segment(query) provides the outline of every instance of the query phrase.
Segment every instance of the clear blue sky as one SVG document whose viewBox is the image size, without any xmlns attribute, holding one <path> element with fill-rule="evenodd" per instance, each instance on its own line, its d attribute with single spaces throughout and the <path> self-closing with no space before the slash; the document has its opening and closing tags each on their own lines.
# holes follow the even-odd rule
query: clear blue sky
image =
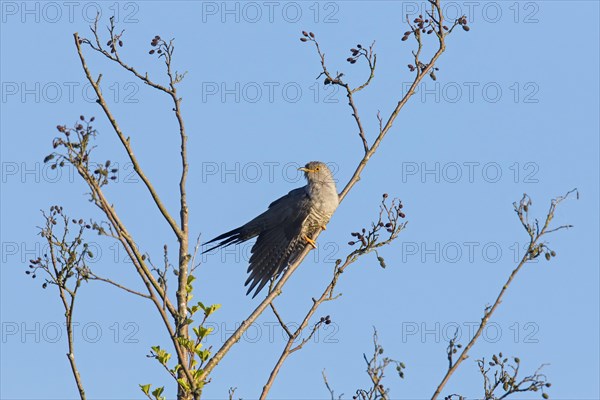
<svg viewBox="0 0 600 400">
<path fill-rule="evenodd" d="M 511 207 L 526 191 L 534 201 L 533 212 L 543 218 L 551 198 L 578 187 L 581 200 L 566 201 L 557 212 L 556 223 L 572 223 L 576 228 L 547 237 L 558 257 L 525 266 L 483 336 L 444 393 L 480 397 L 482 385 L 475 360 L 499 351 L 522 358 L 525 373 L 545 362 L 553 399 L 599 399 L 599 120 L 598 2 L 592 1 L 505 2 L 453 2 L 446 8 L 450 17 L 466 12 L 472 31 L 451 34 L 434 83 L 428 78 L 397 120 L 396 124 L 319 240 L 319 247 L 294 275 L 277 301 L 285 320 L 296 324 L 329 280 L 334 260 L 347 254 L 349 232 L 370 224 L 383 192 L 403 200 L 409 226 L 396 243 L 382 251 L 389 267 L 382 271 L 373 255 L 350 267 L 337 288 L 344 296 L 324 306 L 318 316 L 330 314 L 334 324 L 302 351 L 291 356 L 271 392 L 273 398 L 327 398 L 320 374 L 324 368 L 334 389 L 349 398 L 358 387 L 368 385 L 362 353 L 371 351 L 372 326 L 376 326 L 387 355 L 406 363 L 406 379 L 401 381 L 390 371 L 387 382 L 394 398 L 425 398 L 431 395 L 446 369 L 446 339 L 457 325 L 465 342 L 522 253 L 527 238 Z M 72 32 L 89 35 L 88 22 L 100 8 L 103 26 L 114 12 L 125 31 L 122 57 L 161 82 L 161 64 L 148 54 L 151 37 L 176 38 L 175 68 L 189 72 L 180 87 L 188 132 L 190 161 L 189 192 L 191 232 L 206 239 L 237 226 L 263 211 L 270 201 L 303 183 L 294 168 L 312 159 L 332 162 L 340 189 L 350 177 L 362 153 L 355 126 L 342 94 L 326 90 L 315 79 L 321 67 L 312 46 L 298 41 L 302 29 L 316 32 L 332 69 L 343 71 L 352 83 L 364 77 L 365 65 L 345 63 L 351 47 L 376 40 L 378 68 L 373 85 L 356 99 L 371 141 L 377 128 L 376 110 L 387 116 L 413 76 L 407 71 L 412 43 L 399 41 L 406 28 L 403 16 L 421 6 L 422 2 L 276 2 L 272 3 L 170 2 L 1 2 L 2 257 L 1 278 L 1 399 L 64 399 L 78 396 L 68 367 L 62 310 L 56 293 L 24 275 L 28 259 L 44 251 L 36 227 L 42 222 L 39 210 L 61 203 L 71 216 L 101 218 L 83 194 L 87 190 L 71 170 L 58 175 L 42 164 L 58 124 L 72 124 L 80 114 L 97 117 L 99 161 L 109 158 L 121 167 L 119 181 L 105 190 L 142 249 L 159 260 L 163 243 L 176 248 L 172 235 L 136 177 L 86 84 L 73 44 Z M 83 288 L 76 312 L 76 341 L 78 361 L 89 399 L 143 398 L 137 383 L 166 384 L 172 395 L 174 386 L 158 364 L 145 357 L 151 345 L 169 346 L 156 312 L 143 300 L 94 282 Z M 178 156 L 176 128 L 167 99 L 88 51 L 88 65 L 98 74 L 113 111 L 131 141 L 144 168 L 173 213 L 177 208 Z M 243 398 L 256 398 L 285 342 L 272 314 L 266 312 L 220 364 L 205 391 L 207 398 L 224 398 L 232 385 Z M 259 302 L 244 295 L 248 247 L 205 258 L 199 270 L 195 299 L 224 305 L 212 318 L 216 332 L 208 341 L 216 347 Z M 136 287 L 141 287 L 116 244 L 93 237 L 97 247 L 96 271 Z"/>
</svg>

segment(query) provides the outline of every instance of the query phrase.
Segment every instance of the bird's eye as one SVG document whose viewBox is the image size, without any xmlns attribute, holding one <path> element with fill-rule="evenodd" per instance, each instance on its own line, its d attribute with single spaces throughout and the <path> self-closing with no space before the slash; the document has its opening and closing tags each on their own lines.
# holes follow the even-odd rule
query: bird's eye
<svg viewBox="0 0 600 400">
<path fill-rule="evenodd" d="M 320 167 L 316 167 L 315 170 L 318 171 L 320 170 Z"/>
</svg>

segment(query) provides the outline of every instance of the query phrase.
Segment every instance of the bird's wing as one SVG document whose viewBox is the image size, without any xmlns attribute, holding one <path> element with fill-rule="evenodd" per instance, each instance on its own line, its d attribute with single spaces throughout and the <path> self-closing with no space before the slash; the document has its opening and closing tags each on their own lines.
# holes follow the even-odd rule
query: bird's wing
<svg viewBox="0 0 600 400">
<path fill-rule="evenodd" d="M 268 222 L 261 224 L 262 228 L 257 240 L 253 247 L 248 270 L 250 274 L 244 285 L 250 284 L 247 294 L 255 288 L 254 298 L 271 279 L 279 275 L 307 244 L 301 236 L 303 223 L 310 214 L 311 204 L 305 188 L 298 188 L 272 203 L 267 212 L 263 214 Z"/>
<path fill-rule="evenodd" d="M 310 214 L 311 204 L 305 186 L 293 190 L 270 204 L 268 210 L 242 226 L 218 236 L 207 243 L 213 243 L 219 241 L 216 245 L 203 252 L 205 253 L 219 247 L 223 247 L 243 242 L 258 236 L 258 238 L 251 251 L 250 264 L 248 270 L 250 274 L 245 284 L 250 284 L 247 294 L 256 288 L 253 298 L 259 293 L 272 277 L 279 275 L 295 258 L 304 248 L 306 243 L 301 237 L 303 223 Z"/>
<path fill-rule="evenodd" d="M 206 253 L 216 248 L 223 247 L 244 242 L 257 236 L 262 232 L 266 231 L 293 217 L 295 210 L 289 205 L 300 202 L 304 196 L 308 200 L 304 186 L 293 190 L 287 194 L 272 202 L 269 206 L 268 210 L 258 216 L 244 225 L 220 235 L 207 242 L 206 244 L 213 243 L 219 241 L 216 245 L 204 251 Z"/>
</svg>

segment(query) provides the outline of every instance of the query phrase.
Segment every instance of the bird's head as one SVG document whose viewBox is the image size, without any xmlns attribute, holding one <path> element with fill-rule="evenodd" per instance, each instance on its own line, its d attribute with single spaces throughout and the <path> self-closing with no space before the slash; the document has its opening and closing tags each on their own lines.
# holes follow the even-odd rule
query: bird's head
<svg viewBox="0 0 600 400">
<path fill-rule="evenodd" d="M 298 168 L 298 170 L 303 171 L 307 180 L 308 180 L 309 184 L 314 183 L 333 183 L 335 182 L 331 171 L 325 163 L 318 161 L 311 161 L 305 165 L 305 167 Z"/>
</svg>

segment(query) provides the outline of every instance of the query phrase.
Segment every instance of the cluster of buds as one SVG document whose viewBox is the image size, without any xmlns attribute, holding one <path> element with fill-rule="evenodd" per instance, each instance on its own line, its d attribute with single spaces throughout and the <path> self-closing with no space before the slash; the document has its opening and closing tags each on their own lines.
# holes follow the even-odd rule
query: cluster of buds
<svg viewBox="0 0 600 400">
<path fill-rule="evenodd" d="M 408 64 L 407 66 L 410 71 L 413 72 L 418 69 L 420 71 L 418 72 L 423 72 L 428 66 L 429 65 L 424 63 L 420 62 L 416 66 L 412 64 Z M 436 79 L 437 81 L 437 76 L 435 75 L 435 71 L 439 71 L 439 67 L 432 67 L 429 73 L 430 78 L 435 81 Z"/>
<path fill-rule="evenodd" d="M 85 130 L 89 130 L 91 127 L 90 123 L 94 121 L 96 117 L 91 117 L 88 122 L 83 115 L 80 115 L 79 120 L 86 123 L 88 127 L 85 127 L 81 122 L 77 122 L 73 128 L 69 128 L 65 125 L 57 125 L 56 128 L 59 132 L 65 134 L 66 137 L 68 137 L 74 132 L 78 133 L 83 134 Z M 56 148 L 61 142 L 57 143 L 53 143 L 53 147 Z"/>
<path fill-rule="evenodd" d="M 435 71 L 439 70 L 439 68 L 435 67 L 433 67 L 430 72 L 429 75 L 432 80 L 436 81 L 437 79 L 436 74 L 435 76 Z"/>
<path fill-rule="evenodd" d="M 337 74 L 335 78 L 334 77 L 332 81 L 328 76 L 324 80 L 324 85 L 335 84 L 342 84 L 341 78 L 345 75 L 341 72 Z"/>
<path fill-rule="evenodd" d="M 88 121 L 82 114 L 71 129 L 65 125 L 57 125 L 57 130 L 65 136 L 57 137 L 53 139 L 53 149 L 60 147 L 66 149 L 66 153 L 53 152 L 44 158 L 44 163 L 52 162 L 51 168 L 63 167 L 67 162 L 78 168 L 79 173 L 87 169 L 100 186 L 106 185 L 110 180 L 115 181 L 117 177 L 118 168 L 109 168 L 112 162 L 108 161 L 103 164 L 99 164 L 93 171 L 89 161 L 90 157 L 90 153 L 93 148 L 90 144 L 90 138 L 94 138 L 97 133 L 91 123 L 96 119 L 92 116 Z"/>
<path fill-rule="evenodd" d="M 156 49 L 151 49 L 149 52 L 149 54 L 154 54 L 155 52 L 158 54 L 162 54 L 163 52 L 160 45 L 164 44 L 164 43 L 163 39 L 162 41 L 159 35 L 156 35 L 151 41 L 151 43 L 150 43 L 152 47 L 156 47 L 158 46 L 159 48 L 155 50 Z"/>
<path fill-rule="evenodd" d="M 30 263 L 29 268 L 33 270 L 26 270 L 25 272 L 26 274 L 31 276 L 32 280 L 36 278 L 36 272 L 37 268 L 41 265 L 42 261 L 42 257 L 38 257 L 38 258 L 29 260 Z M 47 286 L 44 282 L 43 286 L 44 290 Z M 44 256 L 47 257 L 46 253 Z"/>
<path fill-rule="evenodd" d="M 411 24 L 412 31 L 405 31 L 401 40 L 404 41 L 408 40 L 408 39 L 412 33 L 418 39 L 421 34 L 425 34 L 429 35 L 440 29 L 439 28 L 439 22 L 430 16 L 428 18 L 420 15 L 412 21 L 414 25 Z M 468 31 L 471 29 L 467 24 L 467 18 L 463 15 L 455 20 L 454 25 L 451 29 L 446 25 L 442 25 L 442 29 L 446 32 L 450 32 L 456 25 L 460 25 L 464 31 Z"/>
<path fill-rule="evenodd" d="M 367 55 L 366 51 L 361 44 L 357 44 L 356 48 L 349 49 L 351 50 L 352 56 L 346 59 L 348 60 L 345 60 L 351 64 L 357 63 L 355 62 L 363 55 Z"/>
<path fill-rule="evenodd" d="M 492 359 L 486 365 L 485 359 L 477 360 L 478 365 L 481 372 L 489 381 L 486 385 L 485 389 L 486 393 L 486 398 L 497 398 L 494 393 L 498 387 L 505 391 L 503 398 L 511 394 L 530 391 L 535 392 L 542 391 L 542 399 L 549 399 L 549 395 L 543 391 L 552 386 L 550 382 L 547 382 L 546 376 L 540 373 L 538 369 L 533 375 L 522 378 L 519 382 L 517 379 L 521 360 L 517 357 L 512 358 L 514 364 L 510 363 L 508 358 L 503 356 L 502 351 L 497 355 L 493 354 Z M 493 382 L 487 377 L 491 369 L 494 369 Z"/>
<path fill-rule="evenodd" d="M 63 209 L 63 207 L 58 205 L 54 205 L 50 207 L 50 212 L 52 216 L 58 215 L 62 215 Z"/>
<path fill-rule="evenodd" d="M 58 167 L 63 167 L 65 164 L 64 159 L 62 159 L 52 164 L 51 165 L 51 169 L 55 169 Z M 55 156 L 54 154 L 50 154 L 46 156 L 43 161 L 45 163 L 47 163 L 55 158 Z"/>
<path fill-rule="evenodd" d="M 436 22 L 433 18 L 424 18 L 423 15 L 419 15 L 418 17 L 413 20 L 414 26 L 411 24 L 412 30 L 404 32 L 403 36 L 401 40 L 404 41 L 408 40 L 411 34 L 414 34 L 417 38 L 421 33 L 426 34 L 431 34 L 437 29 Z M 447 31 L 450 29 L 444 25 L 443 29 Z"/>
<path fill-rule="evenodd" d="M 452 354 L 456 354 L 458 350 L 458 349 L 462 348 L 462 344 L 459 343 L 454 346 L 453 345 L 452 351 L 451 349 Z"/>
<path fill-rule="evenodd" d="M 397 212 L 397 213 L 400 218 L 404 218 L 406 217 L 404 213 L 399 210 L 403 209 L 403 205 L 401 201 L 400 202 L 399 200 L 397 205 L 393 203 L 394 208 Z M 382 196 L 384 202 L 388 197 L 388 194 L 386 193 L 385 192 Z M 391 224 L 389 227 L 387 223 L 385 227 L 390 228 Z M 388 232 L 390 232 L 389 230 L 388 228 Z"/>
<path fill-rule="evenodd" d="M 447 350 L 448 358 L 452 364 L 452 358 L 458 351 L 458 350 L 462 348 L 462 344 L 458 343 L 457 342 L 457 332 L 454 337 L 450 339 L 449 344 Z"/>
<path fill-rule="evenodd" d="M 396 371 L 397 371 L 400 378 L 403 379 L 404 379 L 404 371 L 403 371 L 406 367 L 404 363 L 402 362 L 398 362 L 396 366 Z"/>
<path fill-rule="evenodd" d="M 91 229 L 92 227 L 89 223 L 85 223 L 83 219 L 75 220 L 77 219 L 73 219 L 70 221 L 74 224 L 77 224 L 81 226 L 86 229 Z"/>
<path fill-rule="evenodd" d="M 111 164 L 111 160 L 107 160 L 104 164 L 98 164 L 98 166 L 93 172 L 96 176 L 97 181 L 102 185 L 107 184 L 109 179 L 113 181 L 117 179 L 116 173 L 118 172 L 118 168 L 110 168 Z M 112 173 L 113 175 L 108 176 Z"/>
<path fill-rule="evenodd" d="M 503 358 L 503 354 L 501 351 L 498 355 L 494 354 L 492 357 L 492 361 L 489 362 L 490 367 L 491 366 L 495 366 L 497 365 L 506 363 L 508 360 L 508 358 L 506 358 L 502 359 Z M 518 357 L 514 359 L 516 363 L 520 363 L 520 359 Z"/>
<path fill-rule="evenodd" d="M 351 232 L 351 236 L 357 239 L 348 242 L 348 245 L 353 246 L 359 243 L 361 250 L 376 245 L 379 237 L 379 231 L 384 229 L 389 233 L 393 235 L 399 228 L 402 228 L 403 224 L 398 224 L 398 219 L 403 219 L 406 217 L 405 213 L 400 210 L 404 209 L 401 201 L 396 202 L 394 199 L 390 208 L 385 203 L 388 197 L 388 193 L 384 193 L 382 197 L 382 202 L 380 216 L 378 221 L 372 224 L 371 230 L 367 232 L 366 228 L 363 228 L 359 231 Z M 385 214 L 387 222 L 383 222 L 382 218 Z M 383 259 L 379 259 L 380 263 L 384 267 Z"/>
<path fill-rule="evenodd" d="M 370 360 L 367 360 L 366 355 L 363 356 L 367 364 L 367 373 L 375 385 L 371 388 L 369 390 L 361 389 L 356 390 L 356 394 L 352 396 L 352 400 L 383 399 L 387 399 L 388 391 L 381 382 L 385 376 L 385 371 L 390 364 L 396 364 L 396 371 L 401 379 L 404 379 L 404 372 L 406 365 L 402 362 L 393 359 L 383 355 L 384 353 L 384 349 L 377 341 L 377 337 L 375 332 L 374 339 L 374 345 L 375 343 L 374 353 Z M 379 396 L 380 393 L 384 395 Z"/>
<path fill-rule="evenodd" d="M 54 205 L 50 207 L 49 214 L 43 213 L 46 221 L 45 227 L 41 229 L 40 235 L 45 238 L 53 249 L 52 258 L 45 254 L 41 257 L 29 260 L 30 264 L 29 269 L 24 272 L 35 280 L 39 269 L 45 271 L 49 276 L 42 285 L 42 288 L 47 288 L 48 283 L 55 284 L 63 287 L 69 278 L 78 273 L 78 278 L 86 279 L 88 269 L 85 264 L 85 257 L 93 258 L 93 254 L 90 250 L 88 244 L 83 242 L 83 234 L 85 230 L 93 229 L 92 225 L 86 222 L 82 219 L 70 219 L 63 212 L 63 207 L 58 205 Z M 66 236 L 69 230 L 69 224 L 70 222 L 77 227 L 78 234 L 71 240 L 67 241 Z M 55 235 L 54 231 L 60 220 L 64 234 Z"/>
<path fill-rule="evenodd" d="M 109 29 L 110 39 L 107 41 L 106 46 L 110 47 L 110 53 L 112 54 L 116 53 L 117 46 L 122 47 L 124 42 L 120 39 L 125 31 L 123 29 L 119 34 L 115 34 L 115 20 L 114 16 L 110 16 L 110 24 Z M 96 34 L 95 28 L 93 30 Z"/>
<path fill-rule="evenodd" d="M 310 32 L 302 31 L 302 35 L 304 36 L 299 39 L 303 42 L 311 41 L 314 41 L 315 36 L 313 32 Z"/>
<path fill-rule="evenodd" d="M 373 222 L 370 230 L 363 228 L 359 231 L 351 232 L 352 240 L 347 243 L 351 246 L 360 246 L 354 250 L 352 254 L 364 254 L 375 251 L 379 265 L 383 268 L 387 268 L 384 258 L 380 256 L 376 249 L 390 243 L 396 238 L 402 229 L 406 226 L 406 222 L 401 222 L 406 216 L 402 210 L 404 205 L 397 199 L 392 200 L 391 206 L 387 204 L 388 194 L 383 194 L 380 209 L 379 217 L 377 222 Z M 380 234 L 384 229 L 388 234 L 384 239 L 380 239 Z"/>
<path fill-rule="evenodd" d="M 366 229 L 364 228 L 362 228 L 362 232 L 352 232 L 351 235 L 352 236 L 357 238 L 361 243 L 363 247 L 366 247 L 368 245 L 367 241 L 365 237 Z M 350 241 L 349 243 L 348 241 L 348 245 L 352 246 L 356 244 L 358 242 L 354 241 Z"/>
<path fill-rule="evenodd" d="M 123 42 L 121 38 L 122 33 L 118 35 L 113 37 L 107 41 L 106 45 L 110 47 L 110 53 L 115 53 L 116 51 L 116 46 L 122 47 L 123 46 Z"/>
<path fill-rule="evenodd" d="M 351 64 L 355 64 L 360 57 L 364 57 L 367 61 L 373 73 L 375 65 L 376 56 L 374 52 L 374 47 L 375 41 L 367 48 L 358 43 L 355 48 L 350 49 L 351 56 L 345 60 Z"/>
<path fill-rule="evenodd" d="M 462 26 L 463 30 L 468 32 L 470 29 L 470 28 L 467 24 L 467 19 L 464 15 L 456 20 L 456 24 L 457 24 Z"/>
<path fill-rule="evenodd" d="M 542 243 L 541 243 L 533 247 L 529 252 L 529 259 L 532 260 L 538 257 L 543 254 L 544 254 L 545 259 L 549 261 L 552 259 L 550 258 L 556 257 L 556 253 L 555 251 L 550 249 L 546 244 Z"/>
<path fill-rule="evenodd" d="M 331 323 L 330 315 L 328 315 L 324 317 L 321 317 L 319 322 L 328 325 Z"/>
</svg>

